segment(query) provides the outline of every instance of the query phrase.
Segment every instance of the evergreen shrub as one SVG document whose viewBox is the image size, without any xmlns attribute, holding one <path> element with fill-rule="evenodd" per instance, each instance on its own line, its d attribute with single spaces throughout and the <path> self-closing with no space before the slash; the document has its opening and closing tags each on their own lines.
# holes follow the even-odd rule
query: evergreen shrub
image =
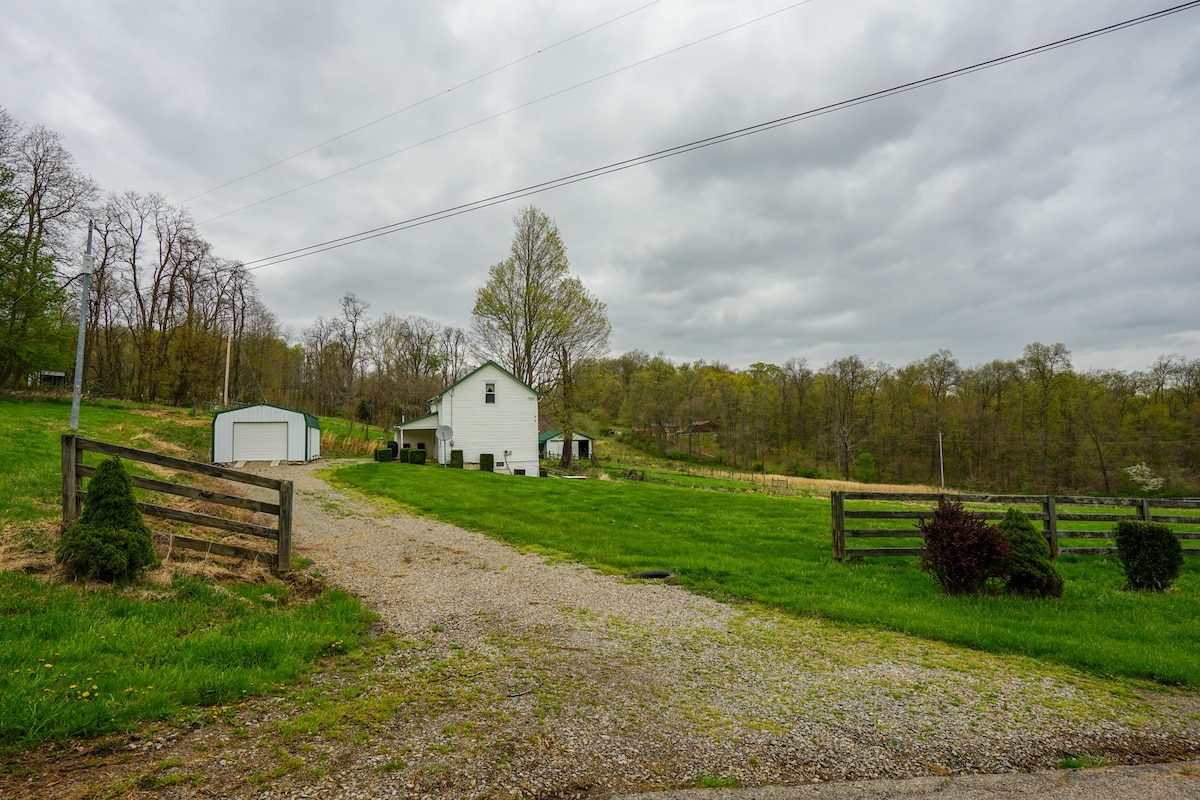
<svg viewBox="0 0 1200 800">
<path fill-rule="evenodd" d="M 1117 549 L 1117 558 L 1123 568 L 1129 588 L 1162 591 L 1169 587 L 1179 576 L 1184 560 L 1181 543 L 1169 526 L 1163 523 L 1130 520 L 1119 522 L 1115 528 L 1114 537 Z"/>
<path fill-rule="evenodd" d="M 374 460 L 378 462 L 389 462 L 393 460 L 391 448 L 384 447 L 376 449 L 374 453 Z"/>
<path fill-rule="evenodd" d="M 453 468 L 462 469 L 464 465 L 464 452 L 460 448 L 455 450 L 451 450 L 450 461 L 449 467 Z"/>
<path fill-rule="evenodd" d="M 398 459 L 400 463 L 410 463 L 411 458 L 412 448 L 400 448 L 398 455 Z"/>
<path fill-rule="evenodd" d="M 423 465 L 426 463 L 427 451 L 418 449 L 411 449 L 409 452 L 409 463 L 416 465 Z"/>
<path fill-rule="evenodd" d="M 486 453 L 480 453 L 480 471 L 494 472 L 494 454 Z"/>
<path fill-rule="evenodd" d="M 1049 545 L 1042 533 L 1022 511 L 1009 507 L 1004 518 L 997 526 L 1011 550 L 1007 563 L 1008 576 L 1006 586 L 1009 592 L 1028 597 L 1042 597 L 1057 598 L 1063 595 L 1063 581 L 1053 564 Z"/>
<path fill-rule="evenodd" d="M 1011 551 L 1001 532 L 978 515 L 965 510 L 960 502 L 949 503 L 943 500 L 930 519 L 922 519 L 919 526 L 924 536 L 925 552 L 921 560 L 921 568 L 934 576 L 947 594 L 956 595 L 976 593 L 983 589 L 989 578 L 1006 578 L 1006 563 Z"/>
<path fill-rule="evenodd" d="M 57 549 L 57 558 L 74 577 L 90 577 L 109 582 L 128 583 L 135 579 L 142 570 L 157 563 L 152 543 L 152 535 L 137 506 L 129 476 L 119 458 L 114 456 L 102 460 L 88 484 L 82 512 L 77 522 L 63 533 Z"/>
</svg>

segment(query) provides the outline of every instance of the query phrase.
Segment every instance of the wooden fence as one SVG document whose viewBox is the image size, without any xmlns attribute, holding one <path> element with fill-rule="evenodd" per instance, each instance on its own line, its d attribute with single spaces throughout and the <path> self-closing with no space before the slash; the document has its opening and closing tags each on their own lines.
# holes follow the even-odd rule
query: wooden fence
<svg viewBox="0 0 1200 800">
<path fill-rule="evenodd" d="M 277 527 L 268 527 L 139 501 L 138 506 L 143 514 L 264 538 L 275 542 L 274 567 L 276 574 L 283 575 L 291 570 L 291 537 L 293 502 L 293 486 L 291 482 L 88 439 L 72 434 L 62 436 L 62 497 L 64 529 L 78 519 L 85 492 L 81 490 L 83 478 L 94 474 L 95 468 L 83 464 L 83 452 L 89 451 L 156 465 L 178 471 L 204 475 L 238 483 L 260 486 L 278 492 L 277 502 L 266 502 L 175 483 L 131 475 L 131 482 L 136 487 L 271 515 L 277 518 Z M 171 546 L 200 551 L 220 556 L 256 560 L 271 560 L 271 553 L 171 533 Z"/>
<path fill-rule="evenodd" d="M 1053 554 L 1094 555 L 1114 553 L 1115 547 L 1060 547 L 1060 540 L 1109 539 L 1113 537 L 1113 529 L 1060 530 L 1059 523 L 1064 521 L 1094 523 L 1139 520 L 1200 526 L 1200 514 L 1178 515 L 1155 513 L 1158 509 L 1200 510 L 1200 499 L 1107 498 L 1042 495 L 947 494 L 831 491 L 833 557 L 838 560 L 856 556 L 915 556 L 924 553 L 923 547 L 846 547 L 846 539 L 921 539 L 923 535 L 916 526 L 920 520 L 929 519 L 940 500 L 958 501 L 964 504 L 992 504 L 1008 506 L 1038 506 L 1041 511 L 1025 513 L 1033 522 L 1039 522 Z M 891 501 L 928 503 L 928 509 L 906 510 L 846 509 L 846 501 Z M 847 519 L 908 520 L 906 527 L 847 528 Z M 1110 508 L 1133 507 L 1133 513 L 1059 511 L 1060 506 L 1106 507 Z M 998 520 L 1004 518 L 1005 510 L 977 512 L 985 519 Z M 1175 532 L 1181 540 L 1200 540 L 1200 532 Z M 1191 556 L 1200 556 L 1200 548 L 1184 548 L 1184 554 Z"/>
</svg>

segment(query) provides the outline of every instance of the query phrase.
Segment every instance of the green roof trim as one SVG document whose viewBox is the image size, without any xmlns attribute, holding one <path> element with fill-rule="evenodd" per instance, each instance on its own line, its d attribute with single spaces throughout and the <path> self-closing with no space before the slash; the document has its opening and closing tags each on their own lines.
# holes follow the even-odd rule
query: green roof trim
<svg viewBox="0 0 1200 800">
<path fill-rule="evenodd" d="M 538 439 L 539 443 L 544 443 L 562 435 L 563 431 L 559 430 L 552 430 L 539 435 Z M 585 440 L 594 441 L 594 438 L 584 433 L 576 431 L 572 435 L 572 442 L 576 441 Z"/>
<path fill-rule="evenodd" d="M 300 414 L 304 417 L 307 428 L 314 428 L 320 431 L 320 423 L 317 417 L 309 413 L 264 402 L 259 402 L 214 412 L 214 428 L 216 417 L 222 414 L 254 407 L 267 407 L 285 411 L 292 413 Z"/>
<path fill-rule="evenodd" d="M 492 360 L 489 360 L 484 363 L 457 381 L 444 388 L 442 391 L 430 398 L 429 402 L 433 402 L 489 365 L 497 369 L 540 398 L 544 395 L 518 378 L 509 371 Z"/>
<path fill-rule="evenodd" d="M 431 412 L 426 414 L 394 425 L 392 429 L 399 429 L 413 423 L 437 416 L 437 412 Z"/>
</svg>

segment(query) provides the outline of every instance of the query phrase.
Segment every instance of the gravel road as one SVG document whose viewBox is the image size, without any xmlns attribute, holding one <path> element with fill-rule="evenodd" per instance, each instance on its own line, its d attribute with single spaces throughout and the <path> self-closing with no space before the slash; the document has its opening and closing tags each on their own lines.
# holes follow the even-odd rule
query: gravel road
<svg viewBox="0 0 1200 800">
<path fill-rule="evenodd" d="M 798 798 L 1105 797 L 1068 792 L 1082 780 L 1133 781 L 1138 790 L 1109 796 L 1157 798 L 1196 797 L 1196 763 L 1147 768 L 1114 766 L 1196 758 L 1200 753 L 1200 702 L 1192 696 L 1159 696 L 1029 659 L 1003 658 L 905 636 L 778 614 L 755 606 L 723 604 L 660 581 L 630 580 L 516 551 L 482 536 L 332 488 L 316 476 L 319 465 L 255 468 L 295 482 L 297 547 L 328 580 L 362 596 L 381 615 L 382 644 L 362 667 L 322 673 L 296 695 L 255 701 L 237 710 L 235 721 L 143 732 L 116 746 L 16 765 L 8 778 L 0 773 L 0 797 L 322 798 L 533 798 L 638 796 L 647 791 L 660 800 L 697 797 L 775 800 Z M 1078 772 L 1054 769 L 1068 755 L 1110 765 Z"/>
</svg>

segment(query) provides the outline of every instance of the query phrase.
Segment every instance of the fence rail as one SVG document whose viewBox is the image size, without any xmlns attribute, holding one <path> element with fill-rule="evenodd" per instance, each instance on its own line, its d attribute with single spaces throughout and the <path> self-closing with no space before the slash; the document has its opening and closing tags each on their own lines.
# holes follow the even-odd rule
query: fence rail
<svg viewBox="0 0 1200 800">
<path fill-rule="evenodd" d="M 282 575 L 291 570 L 291 539 L 293 512 L 293 482 L 271 478 L 85 438 L 72 434 L 62 436 L 62 503 L 64 528 L 77 521 L 84 497 L 83 479 L 94 474 L 96 469 L 83 463 L 83 452 L 88 451 L 156 465 L 181 472 L 204 475 L 232 482 L 267 488 L 278 493 L 275 502 L 261 501 L 187 485 L 138 476 L 130 476 L 135 487 L 275 516 L 277 526 L 271 527 L 142 502 L 137 504 L 143 514 L 267 539 L 275 543 L 275 554 L 239 546 L 172 534 L 171 546 L 200 551 L 220 556 L 274 562 L 275 573 Z"/>
<path fill-rule="evenodd" d="M 917 523 L 932 516 L 935 506 L 943 500 L 974 504 L 1040 507 L 1041 511 L 1025 512 L 1032 522 L 1039 522 L 1053 555 L 1098 555 L 1114 553 L 1115 547 L 1060 547 L 1060 540 L 1111 539 L 1113 530 L 1085 529 L 1060 530 L 1059 522 L 1116 522 L 1133 519 L 1138 520 L 1200 526 L 1200 515 L 1159 514 L 1155 510 L 1200 510 L 1200 499 L 1168 499 L 1032 495 L 946 494 L 846 491 L 831 491 L 832 545 L 835 560 L 859 556 L 918 556 L 924 553 L 924 547 L 900 546 L 876 547 L 846 547 L 847 539 L 923 539 Z M 846 509 L 846 501 L 897 502 L 929 503 L 930 508 L 909 510 Z M 846 520 L 913 520 L 914 524 L 904 527 L 849 528 Z M 1109 512 L 1059 512 L 1059 506 L 1133 507 L 1135 513 L 1117 514 Z M 982 511 L 977 513 L 986 520 L 1000 520 L 1006 514 L 1002 511 Z M 1176 531 L 1176 536 L 1182 540 L 1200 540 L 1200 532 Z M 1184 548 L 1187 556 L 1200 556 L 1200 548 Z"/>
</svg>

